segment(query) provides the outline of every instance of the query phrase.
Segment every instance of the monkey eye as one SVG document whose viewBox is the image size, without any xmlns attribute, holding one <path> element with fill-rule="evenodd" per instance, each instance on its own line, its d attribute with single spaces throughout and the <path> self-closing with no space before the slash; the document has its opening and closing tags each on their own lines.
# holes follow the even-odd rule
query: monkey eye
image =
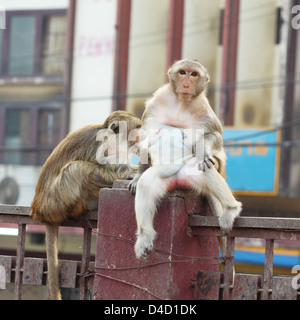
<svg viewBox="0 0 300 320">
<path fill-rule="evenodd" d="M 115 134 L 118 134 L 119 132 L 119 126 L 118 126 L 113 129 L 113 130 Z"/>
<path fill-rule="evenodd" d="M 109 129 L 110 129 L 116 134 L 120 133 L 119 132 L 119 123 L 118 121 L 114 121 L 110 124 Z"/>
<path fill-rule="evenodd" d="M 184 70 L 180 70 L 179 73 L 182 75 L 186 75 L 186 72 Z"/>
<path fill-rule="evenodd" d="M 198 73 L 197 72 L 193 72 L 192 71 L 191 76 L 196 77 L 198 76 Z"/>
</svg>

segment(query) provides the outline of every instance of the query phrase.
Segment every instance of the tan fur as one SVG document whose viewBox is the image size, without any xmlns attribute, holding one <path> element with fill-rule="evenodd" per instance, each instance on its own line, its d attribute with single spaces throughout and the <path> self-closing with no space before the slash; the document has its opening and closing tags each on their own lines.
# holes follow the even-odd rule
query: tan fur
<svg viewBox="0 0 300 320">
<path fill-rule="evenodd" d="M 48 280 L 51 299 L 60 299 L 60 295 L 58 283 L 57 248 L 57 235 L 58 225 L 64 220 L 69 217 L 77 217 L 89 209 L 90 202 L 97 201 L 100 188 L 107 187 L 111 187 L 113 183 L 116 179 L 132 179 L 137 170 L 137 166 L 126 163 L 120 165 L 111 163 L 103 164 L 98 163 L 96 157 L 97 152 L 107 149 L 109 141 L 101 142 L 97 139 L 99 132 L 104 131 L 106 129 L 117 130 L 119 121 L 127 121 L 127 133 L 114 135 L 120 142 L 120 146 L 126 140 L 129 133 L 141 126 L 141 121 L 129 113 L 122 111 L 116 111 L 107 118 L 103 125 L 88 125 L 70 134 L 56 147 L 43 166 L 37 183 L 35 195 L 32 204 L 30 213 L 33 219 L 46 223 L 46 238 L 48 269 Z M 131 148 L 135 141 L 128 141 L 128 147 Z"/>
<path fill-rule="evenodd" d="M 50 294 L 51 300 L 61 300 L 61 296 L 59 288 L 59 281 L 58 272 L 59 274 L 58 255 L 57 245 L 58 237 L 58 225 L 54 225 L 46 224 L 46 247 L 47 257 L 48 273 L 47 280 L 48 278 L 48 283 Z"/>
<path fill-rule="evenodd" d="M 223 129 L 219 120 L 212 109 L 206 96 L 207 86 L 210 80 L 207 70 L 198 61 L 185 59 L 177 62 L 168 70 L 169 83 L 163 86 L 156 91 L 151 99 L 147 101 L 143 118 L 144 140 L 141 144 L 141 156 L 149 143 L 157 136 L 156 132 L 168 126 L 182 129 L 201 129 L 204 135 L 204 149 L 202 154 L 191 154 L 191 159 L 184 163 L 177 173 L 170 176 L 163 176 L 160 169 L 156 169 L 151 164 L 151 152 L 159 149 L 150 149 L 150 164 L 140 163 L 138 173 L 130 184 L 131 193 L 136 193 L 135 202 L 136 217 L 138 228 L 135 249 L 136 256 L 140 259 L 146 259 L 148 253 L 152 251 L 155 234 L 153 227 L 153 220 L 158 202 L 168 191 L 170 185 L 175 185 L 180 181 L 184 181 L 193 190 L 208 197 L 213 214 L 219 217 L 220 226 L 226 233 L 231 230 L 234 220 L 239 214 L 241 210 L 241 203 L 236 201 L 223 177 L 225 170 L 226 155 L 223 146 L 222 133 Z M 225 239 L 220 237 L 220 246 L 224 255 Z M 153 154 L 152 159 L 160 158 Z M 142 156 L 143 162 L 146 157 Z"/>
</svg>

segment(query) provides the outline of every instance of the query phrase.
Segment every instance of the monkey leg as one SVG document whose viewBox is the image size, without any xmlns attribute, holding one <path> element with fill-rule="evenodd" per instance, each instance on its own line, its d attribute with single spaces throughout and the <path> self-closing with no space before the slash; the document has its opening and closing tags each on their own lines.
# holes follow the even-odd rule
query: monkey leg
<svg viewBox="0 0 300 320">
<path fill-rule="evenodd" d="M 63 167 L 60 173 L 53 182 L 51 191 L 51 200 L 56 203 L 53 207 L 54 212 L 52 213 L 49 206 L 45 208 L 45 214 L 49 214 L 50 222 L 58 223 L 67 217 L 72 216 L 76 217 L 80 215 L 89 208 L 91 202 L 90 201 L 98 198 L 99 188 L 105 186 L 104 178 L 102 180 L 100 169 L 98 165 L 84 161 L 72 161 Z"/>
<path fill-rule="evenodd" d="M 153 168 L 148 168 L 143 174 L 137 184 L 135 200 L 135 207 L 137 226 L 137 240 L 135 244 L 135 253 L 137 258 L 142 260 L 146 260 L 148 255 L 153 249 L 153 242 L 155 238 L 156 233 L 153 227 L 153 222 L 157 207 L 158 202 L 166 193 L 166 182 L 158 176 L 156 172 Z"/>
<path fill-rule="evenodd" d="M 215 205 L 214 212 L 215 210 L 215 215 L 219 217 L 219 223 L 221 228 L 225 233 L 229 233 L 231 230 L 235 219 L 240 213 L 242 208 L 242 204 L 235 199 L 229 187 L 224 179 L 212 165 L 210 169 L 208 168 L 204 171 L 198 170 L 197 160 L 193 158 L 180 170 L 178 175 L 181 179 L 185 179 L 192 185 L 196 192 L 201 193 L 208 195 L 212 194 L 220 203 Z"/>
<path fill-rule="evenodd" d="M 237 201 L 234 197 L 228 185 L 223 177 L 218 173 L 214 167 L 210 168 L 211 169 L 206 170 L 204 174 L 206 185 L 210 192 L 218 199 L 220 203 L 223 208 L 223 214 L 219 214 L 220 208 L 219 204 L 215 207 L 218 212 L 217 216 L 219 216 L 219 223 L 221 228 L 225 233 L 229 233 L 233 226 L 234 221 L 239 215 L 242 209 L 242 203 Z"/>
<path fill-rule="evenodd" d="M 206 172 L 210 170 L 208 168 L 204 171 L 198 169 L 198 161 L 195 161 L 195 158 L 189 161 L 179 172 L 178 177 L 181 179 L 186 179 L 192 186 L 197 193 L 206 195 L 208 200 L 211 211 L 214 216 L 220 217 L 224 214 L 224 209 L 220 201 L 207 187 L 207 183 Z M 219 244 L 222 256 L 225 256 L 226 252 L 226 237 L 218 237 Z M 216 171 L 215 174 L 219 174 Z"/>
<path fill-rule="evenodd" d="M 207 195 L 207 199 L 212 213 L 214 216 L 220 217 L 223 213 L 223 208 L 219 200 L 214 196 L 211 193 Z M 218 237 L 219 246 L 220 248 L 222 257 L 225 257 L 226 255 L 226 249 L 227 241 L 226 237 Z"/>
<path fill-rule="evenodd" d="M 214 195 L 210 193 L 210 194 L 207 195 L 208 202 L 213 215 L 219 217 L 223 215 L 223 210 L 222 206 L 220 202 Z M 218 237 L 219 247 L 220 247 L 222 259 L 221 260 L 221 270 L 224 268 L 226 259 L 226 255 L 227 239 L 225 236 L 220 236 L 222 237 Z M 235 278 L 235 269 L 233 266 L 233 282 Z"/>
<path fill-rule="evenodd" d="M 58 225 L 54 225 L 46 224 L 46 246 L 47 258 L 48 274 L 47 278 L 50 295 L 50 300 L 61 300 L 61 296 L 59 287 L 59 283 L 58 252 L 57 248 L 58 232 Z"/>
</svg>

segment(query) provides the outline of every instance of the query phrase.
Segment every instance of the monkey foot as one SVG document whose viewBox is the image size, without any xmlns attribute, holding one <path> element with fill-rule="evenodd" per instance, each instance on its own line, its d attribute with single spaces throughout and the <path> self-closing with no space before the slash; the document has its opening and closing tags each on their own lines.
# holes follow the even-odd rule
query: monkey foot
<svg viewBox="0 0 300 320">
<path fill-rule="evenodd" d="M 239 215 L 242 209 L 242 204 L 239 202 L 237 202 L 237 206 L 236 207 L 228 208 L 225 211 L 223 215 L 219 217 L 219 223 L 220 227 L 225 234 L 227 234 L 231 231 L 235 220 Z"/>
<path fill-rule="evenodd" d="M 146 261 L 147 259 L 148 254 L 150 254 L 153 250 L 153 241 L 154 237 L 147 235 L 142 234 L 138 236 L 135 246 L 135 252 L 136 256 L 138 259 Z"/>
</svg>

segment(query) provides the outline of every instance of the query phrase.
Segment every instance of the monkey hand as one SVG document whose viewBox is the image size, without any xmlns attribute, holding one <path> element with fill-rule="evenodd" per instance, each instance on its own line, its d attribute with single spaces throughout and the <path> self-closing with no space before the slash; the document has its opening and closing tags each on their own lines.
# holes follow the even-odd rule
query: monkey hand
<svg viewBox="0 0 300 320">
<path fill-rule="evenodd" d="M 132 195 L 135 195 L 136 191 L 137 181 L 136 183 L 133 179 L 129 184 L 129 190 L 130 190 Z"/>
<path fill-rule="evenodd" d="M 133 180 L 136 174 L 137 173 L 132 173 L 134 172 L 130 173 L 126 176 L 126 180 Z"/>
<path fill-rule="evenodd" d="M 198 161 L 198 169 L 202 171 L 205 171 L 206 167 L 209 169 L 211 168 L 211 164 L 214 165 L 215 165 L 215 161 L 211 155 L 206 155 L 204 158 L 204 159 Z"/>
<path fill-rule="evenodd" d="M 135 195 L 136 191 L 137 184 L 139 179 L 140 179 L 141 175 L 140 174 L 136 174 L 132 181 L 129 184 L 129 190 L 130 190 L 132 195 Z"/>
</svg>

